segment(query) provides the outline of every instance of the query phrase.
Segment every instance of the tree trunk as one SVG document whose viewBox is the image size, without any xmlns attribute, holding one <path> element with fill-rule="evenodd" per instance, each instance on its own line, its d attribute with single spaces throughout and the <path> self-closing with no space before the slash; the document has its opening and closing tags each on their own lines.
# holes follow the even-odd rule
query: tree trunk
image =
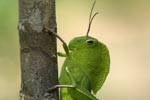
<svg viewBox="0 0 150 100">
<path fill-rule="evenodd" d="M 18 26 L 20 42 L 20 47 L 21 67 L 21 83 L 20 96 L 20 100 L 58 100 L 58 90 L 56 90 L 50 93 L 47 92 L 49 88 L 57 84 L 58 84 L 57 61 L 57 59 L 56 52 L 57 52 L 56 47 L 56 37 L 52 35 L 47 33 L 44 29 L 44 27 L 49 27 L 50 31 L 56 33 L 57 28 L 56 26 L 55 5 L 55 0 L 19 0 L 19 22 Z"/>
</svg>

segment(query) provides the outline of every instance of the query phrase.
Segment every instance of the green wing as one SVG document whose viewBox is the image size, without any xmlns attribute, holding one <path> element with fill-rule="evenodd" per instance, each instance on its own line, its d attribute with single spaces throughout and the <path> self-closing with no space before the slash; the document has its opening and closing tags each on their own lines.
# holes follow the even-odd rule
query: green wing
<svg viewBox="0 0 150 100">
<path fill-rule="evenodd" d="M 75 80 L 71 73 L 70 72 L 67 66 L 66 68 L 65 66 L 64 71 L 66 71 L 66 73 L 70 79 L 71 81 L 71 85 L 75 87 L 69 88 L 64 88 L 60 90 L 61 94 L 61 100 L 98 100 L 95 96 L 91 94 L 88 90 L 81 86 L 79 86 L 77 85 Z"/>
<path fill-rule="evenodd" d="M 88 91 L 85 89 L 81 87 L 77 86 L 77 87 L 70 89 L 72 88 L 68 89 L 68 91 L 72 98 L 74 98 L 74 100 L 99 100 L 97 98 Z"/>
<path fill-rule="evenodd" d="M 100 48 L 99 52 L 100 56 L 100 63 L 94 73 L 95 73 L 92 79 L 92 83 L 91 81 L 93 93 L 96 94 L 97 92 L 102 86 L 105 81 L 108 74 L 109 73 L 110 59 L 108 48 L 103 44 L 99 44 L 101 45 Z"/>
<path fill-rule="evenodd" d="M 90 93 L 90 92 L 85 89 L 78 86 L 74 88 L 64 88 L 60 89 L 61 94 L 60 99 L 61 100 L 99 100 L 94 96 Z"/>
</svg>

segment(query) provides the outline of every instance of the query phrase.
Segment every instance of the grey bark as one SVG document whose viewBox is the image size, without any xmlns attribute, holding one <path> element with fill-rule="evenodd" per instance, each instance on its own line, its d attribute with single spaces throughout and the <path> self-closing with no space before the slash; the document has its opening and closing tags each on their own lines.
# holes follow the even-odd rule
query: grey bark
<svg viewBox="0 0 150 100">
<path fill-rule="evenodd" d="M 56 33 L 57 28 L 56 26 L 55 5 L 55 0 L 19 0 L 19 21 L 18 25 L 20 44 L 20 48 L 21 68 L 21 83 L 20 96 L 20 100 L 58 100 L 58 90 L 56 90 L 50 93 L 47 92 L 49 88 L 57 84 L 58 84 L 57 61 L 57 59 L 56 52 L 57 52 L 56 47 L 56 37 L 52 35 L 45 31 L 44 27 L 48 27 L 49 28 L 51 32 Z"/>
</svg>

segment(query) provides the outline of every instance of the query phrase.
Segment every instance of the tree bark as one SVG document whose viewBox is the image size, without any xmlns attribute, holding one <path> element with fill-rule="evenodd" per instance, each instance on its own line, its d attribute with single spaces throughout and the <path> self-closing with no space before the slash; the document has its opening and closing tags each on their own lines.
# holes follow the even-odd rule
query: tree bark
<svg viewBox="0 0 150 100">
<path fill-rule="evenodd" d="M 50 93 L 47 92 L 49 88 L 57 84 L 58 84 L 57 61 L 57 59 L 56 52 L 57 52 L 56 47 L 56 37 L 48 33 L 44 30 L 44 26 L 49 28 L 51 32 L 56 33 L 57 28 L 56 26 L 55 5 L 55 0 L 19 0 L 19 21 L 18 25 L 20 44 L 20 49 L 21 69 L 21 83 L 20 96 L 20 100 L 58 100 L 58 90 L 56 90 Z"/>
</svg>

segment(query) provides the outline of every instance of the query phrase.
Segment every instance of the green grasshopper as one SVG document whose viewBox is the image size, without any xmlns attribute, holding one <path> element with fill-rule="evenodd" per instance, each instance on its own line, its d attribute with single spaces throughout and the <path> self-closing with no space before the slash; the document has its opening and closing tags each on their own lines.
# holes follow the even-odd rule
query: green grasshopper
<svg viewBox="0 0 150 100">
<path fill-rule="evenodd" d="M 90 14 L 89 21 L 89 25 L 86 36 L 76 37 L 74 38 L 70 41 L 68 47 L 65 41 L 59 36 L 56 34 L 52 34 L 55 35 L 63 44 L 63 46 L 65 53 L 63 53 L 59 52 L 58 55 L 66 58 L 62 68 L 61 74 L 59 80 L 59 85 L 57 85 L 51 88 L 50 90 L 57 89 L 55 88 L 60 88 L 60 100 L 98 100 L 93 94 L 96 94 L 99 89 L 101 88 L 109 72 L 110 60 L 109 52 L 106 46 L 95 38 L 92 37 L 88 35 L 90 30 L 91 24 L 94 17 L 99 13 L 96 12 L 92 17 L 92 12 L 95 5 L 96 1 L 95 1 L 92 7 Z"/>
</svg>

